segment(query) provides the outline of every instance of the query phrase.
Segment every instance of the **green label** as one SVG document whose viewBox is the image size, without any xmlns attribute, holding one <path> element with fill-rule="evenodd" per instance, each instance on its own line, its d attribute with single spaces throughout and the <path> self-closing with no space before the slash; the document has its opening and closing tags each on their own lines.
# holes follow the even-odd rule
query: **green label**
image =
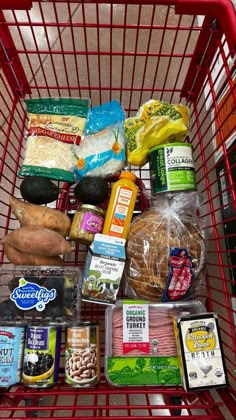
<svg viewBox="0 0 236 420">
<path fill-rule="evenodd" d="M 26 105 L 28 113 L 43 114 L 55 115 L 76 116 L 87 117 L 87 115 L 90 103 L 89 99 L 65 98 L 37 98 L 35 99 L 31 99 L 25 100 Z"/>
<path fill-rule="evenodd" d="M 164 149 L 157 149 L 153 154 L 151 162 L 151 176 L 152 188 L 153 192 L 160 192 L 165 191 L 168 189 L 167 178 L 166 166 Z"/>
<path fill-rule="evenodd" d="M 151 180 L 152 188 L 152 193 L 157 193 L 167 191 L 190 190 L 196 190 L 196 184 L 194 164 L 192 153 L 192 149 L 189 145 L 175 144 L 174 143 L 156 149 L 151 152 L 150 157 Z"/>
<path fill-rule="evenodd" d="M 171 190 L 176 189 L 174 190 L 180 189 L 184 189 L 186 190 L 191 189 L 195 189 L 196 185 L 195 172 L 193 168 L 186 168 L 188 169 L 173 170 L 169 170 L 168 175 L 168 189 Z"/>
<path fill-rule="evenodd" d="M 42 166 L 26 165 L 22 165 L 21 170 L 20 168 L 19 175 L 22 176 L 39 176 L 63 181 L 71 183 L 74 183 L 75 181 L 74 177 L 73 172 L 68 171 L 61 169 L 53 168 L 49 168 Z"/>
<path fill-rule="evenodd" d="M 145 357 L 107 357 L 107 370 L 108 378 L 112 384 L 121 386 L 126 385 L 182 385 L 179 362 L 177 356 L 163 357 Z"/>
</svg>

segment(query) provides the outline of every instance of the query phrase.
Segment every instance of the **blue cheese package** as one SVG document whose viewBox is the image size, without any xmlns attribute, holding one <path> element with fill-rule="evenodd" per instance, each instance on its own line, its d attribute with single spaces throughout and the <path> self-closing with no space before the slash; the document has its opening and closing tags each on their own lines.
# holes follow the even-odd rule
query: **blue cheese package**
<svg viewBox="0 0 236 420">
<path fill-rule="evenodd" d="M 76 164 L 73 169 L 76 180 L 79 181 L 85 177 L 90 176 L 101 176 L 103 177 L 110 176 L 118 172 L 125 167 L 126 159 L 126 143 L 123 126 L 125 115 L 123 110 L 117 99 L 99 106 L 95 107 L 90 110 L 80 146 L 74 145 L 74 153 L 77 159 Z"/>
</svg>

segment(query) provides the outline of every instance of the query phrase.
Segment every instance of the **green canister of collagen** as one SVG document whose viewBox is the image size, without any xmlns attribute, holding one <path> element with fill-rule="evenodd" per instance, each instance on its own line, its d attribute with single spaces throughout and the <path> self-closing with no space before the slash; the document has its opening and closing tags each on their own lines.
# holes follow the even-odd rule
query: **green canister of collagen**
<svg viewBox="0 0 236 420">
<path fill-rule="evenodd" d="M 157 193 L 172 191 L 196 190 L 196 181 L 192 147 L 190 143 L 170 143 L 152 148 L 149 152 L 149 158 L 151 174 L 151 186 L 153 195 Z"/>
</svg>

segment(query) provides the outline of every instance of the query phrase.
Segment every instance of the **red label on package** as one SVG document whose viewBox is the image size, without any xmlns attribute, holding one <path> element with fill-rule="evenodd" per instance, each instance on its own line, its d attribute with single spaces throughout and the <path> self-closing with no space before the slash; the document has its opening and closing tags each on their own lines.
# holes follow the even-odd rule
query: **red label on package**
<svg viewBox="0 0 236 420">
<path fill-rule="evenodd" d="M 31 136 L 45 136 L 50 137 L 59 141 L 66 143 L 75 144 L 79 145 L 80 143 L 81 137 L 77 135 L 70 134 L 64 133 L 59 133 L 52 130 L 40 127 L 34 127 L 28 129 L 28 135 Z"/>
<path fill-rule="evenodd" d="M 149 354 L 149 343 L 123 343 L 123 354 L 126 354 L 130 352 L 131 351 L 138 350 L 136 351 L 140 352 L 144 353 Z"/>
<path fill-rule="evenodd" d="M 148 304 L 140 304 L 137 303 L 133 304 L 124 304 L 123 307 L 123 354 L 126 354 L 132 351 L 136 351 L 144 353 L 149 354 L 149 311 Z"/>
<path fill-rule="evenodd" d="M 163 294 L 162 301 L 165 302 L 179 300 L 188 296 L 189 290 L 194 280 L 194 272 L 192 266 L 192 259 L 187 250 L 180 248 L 172 248 L 170 252 L 169 263 L 169 271 L 165 290 Z"/>
</svg>

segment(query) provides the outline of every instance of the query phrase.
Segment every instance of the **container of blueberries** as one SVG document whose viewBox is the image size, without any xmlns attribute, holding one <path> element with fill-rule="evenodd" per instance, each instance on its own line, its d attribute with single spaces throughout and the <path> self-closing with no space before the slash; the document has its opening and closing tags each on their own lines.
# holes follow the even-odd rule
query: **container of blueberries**
<svg viewBox="0 0 236 420">
<path fill-rule="evenodd" d="M 72 321 L 78 319 L 80 311 L 80 291 L 81 272 L 78 267 L 31 267 L 19 266 L 11 268 L 11 267 L 1 267 L 0 274 L 1 295 L 0 298 L 0 323 L 3 324 L 19 323 L 25 325 L 29 325 L 29 323 L 52 324 L 58 324 L 62 325 Z"/>
</svg>

